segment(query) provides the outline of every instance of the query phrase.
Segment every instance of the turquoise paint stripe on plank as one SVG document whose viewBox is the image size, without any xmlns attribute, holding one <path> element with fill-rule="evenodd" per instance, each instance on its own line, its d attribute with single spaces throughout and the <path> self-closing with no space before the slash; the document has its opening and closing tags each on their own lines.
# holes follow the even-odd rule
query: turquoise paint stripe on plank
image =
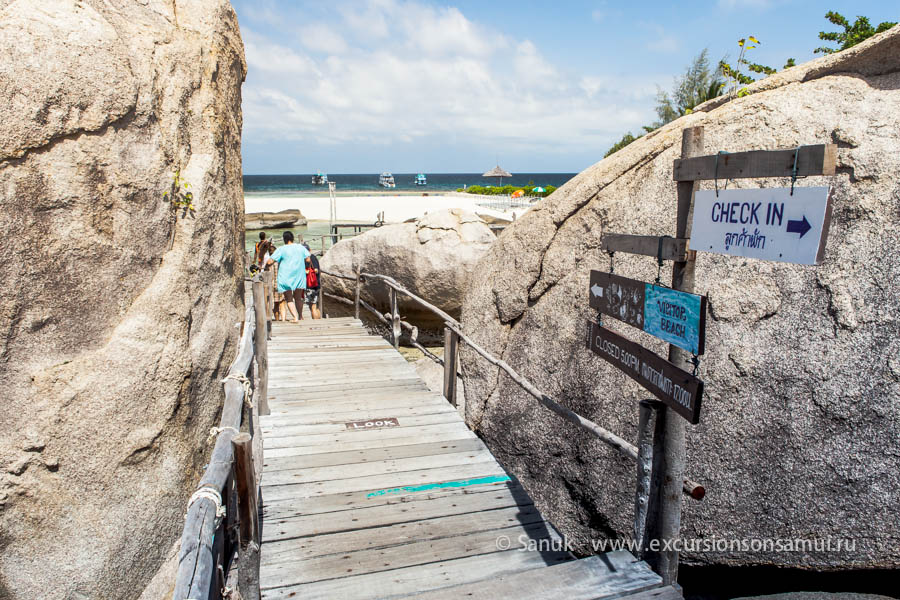
<svg viewBox="0 0 900 600">
<path fill-rule="evenodd" d="M 490 476 L 464 480 L 460 480 L 413 486 L 406 486 L 375 491 L 367 494 L 367 498 L 399 493 L 427 491 L 436 489 L 466 487 L 473 485 L 504 482 L 512 480 L 507 474 L 502 476 Z"/>
</svg>

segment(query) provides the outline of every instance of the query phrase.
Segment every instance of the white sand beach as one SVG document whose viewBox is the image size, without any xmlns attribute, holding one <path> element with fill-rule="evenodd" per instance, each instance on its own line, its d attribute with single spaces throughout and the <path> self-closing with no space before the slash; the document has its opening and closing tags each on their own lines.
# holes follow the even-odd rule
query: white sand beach
<svg viewBox="0 0 900 600">
<path fill-rule="evenodd" d="M 495 216 L 509 219 L 518 218 L 530 207 L 523 207 L 510 210 L 499 210 L 489 206 L 501 207 L 504 197 L 496 198 L 461 194 L 459 195 L 396 195 L 340 196 L 336 198 L 337 220 L 341 222 L 374 222 L 379 212 L 384 212 L 384 221 L 390 223 L 402 222 L 409 219 L 419 217 L 430 211 L 452 208 L 461 208 L 478 214 Z M 328 196 L 278 196 L 245 194 L 245 212 L 275 212 L 288 209 L 299 209 L 306 218 L 313 221 L 330 219 L 330 202 Z"/>
</svg>

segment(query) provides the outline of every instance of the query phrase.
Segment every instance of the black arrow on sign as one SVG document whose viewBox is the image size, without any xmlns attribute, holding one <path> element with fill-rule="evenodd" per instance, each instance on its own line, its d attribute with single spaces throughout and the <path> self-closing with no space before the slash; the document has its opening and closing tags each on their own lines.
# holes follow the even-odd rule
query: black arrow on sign
<svg viewBox="0 0 900 600">
<path fill-rule="evenodd" d="M 800 233 L 799 238 L 801 238 L 812 228 L 804 215 L 802 220 L 788 220 L 786 232 L 790 233 Z"/>
</svg>

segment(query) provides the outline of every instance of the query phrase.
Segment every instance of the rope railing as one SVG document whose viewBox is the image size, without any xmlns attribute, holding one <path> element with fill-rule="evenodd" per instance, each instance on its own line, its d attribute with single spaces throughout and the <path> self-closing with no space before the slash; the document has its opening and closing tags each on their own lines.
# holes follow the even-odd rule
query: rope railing
<svg viewBox="0 0 900 600">
<path fill-rule="evenodd" d="M 558 415 L 588 432 L 623 455 L 637 462 L 639 455 L 638 448 L 614 433 L 594 422 L 563 406 L 541 391 L 503 360 L 496 358 L 481 347 L 465 334 L 460 323 L 444 311 L 415 294 L 391 277 L 384 275 L 360 272 L 358 281 L 363 282 L 368 279 L 380 281 L 389 287 L 393 294 L 402 294 L 442 319 L 446 329 L 450 330 L 455 338 L 463 343 L 480 356 L 503 371 L 515 383 L 544 406 Z M 685 477 L 683 484 L 684 493 L 695 499 L 701 500 L 705 494 L 705 487 Z M 376 315 L 381 322 L 390 326 L 395 318 L 399 321 L 399 315 L 381 312 L 360 298 L 359 304 Z M 357 276 L 349 276 L 320 269 L 324 275 L 350 281 L 357 281 Z M 354 301 L 326 292 L 326 296 L 345 304 L 354 305 Z M 400 327 L 413 328 L 410 324 L 400 320 Z M 425 349 L 415 340 L 413 345 L 421 350 Z M 448 369 L 448 364 L 445 360 L 440 362 Z M 445 376 L 445 392 L 449 378 Z M 429 358 L 438 359 L 429 352 Z M 445 343 L 445 358 L 447 348 Z"/>
<path fill-rule="evenodd" d="M 237 353 L 222 381 L 225 397 L 219 425 L 211 429 L 209 441 L 215 444 L 200 481 L 188 502 L 181 542 L 175 586 L 172 597 L 176 600 L 224 598 L 237 588 L 245 599 L 259 598 L 259 555 L 260 529 L 258 523 L 259 478 L 262 472 L 262 441 L 258 414 L 268 414 L 265 384 L 267 365 L 265 358 L 267 333 L 264 289 L 262 279 L 258 276 L 253 279 L 253 300 L 246 309 Z M 240 432 L 243 425 L 247 433 Z"/>
</svg>

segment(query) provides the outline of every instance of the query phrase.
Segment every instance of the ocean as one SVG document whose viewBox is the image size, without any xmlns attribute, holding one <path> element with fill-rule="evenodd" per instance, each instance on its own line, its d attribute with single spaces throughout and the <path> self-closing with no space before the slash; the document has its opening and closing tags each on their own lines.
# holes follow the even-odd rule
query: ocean
<svg viewBox="0 0 900 600">
<path fill-rule="evenodd" d="M 377 194 L 388 192 L 394 194 L 407 192 L 416 194 L 453 191 L 464 186 L 481 185 L 498 185 L 499 180 L 483 177 L 481 173 L 426 173 L 427 185 L 418 187 L 414 182 L 416 173 L 393 173 L 396 187 L 388 191 L 378 185 L 379 173 L 374 174 L 328 174 L 329 181 L 336 182 L 336 194 L 341 195 Z M 328 185 L 312 185 L 311 180 L 312 174 L 295 174 L 293 175 L 243 175 L 244 191 L 246 195 L 328 195 Z M 560 187 L 577 173 L 515 173 L 511 178 L 502 179 L 503 185 L 523 186 L 531 182 L 536 186 L 545 187 L 549 185 Z"/>
</svg>

